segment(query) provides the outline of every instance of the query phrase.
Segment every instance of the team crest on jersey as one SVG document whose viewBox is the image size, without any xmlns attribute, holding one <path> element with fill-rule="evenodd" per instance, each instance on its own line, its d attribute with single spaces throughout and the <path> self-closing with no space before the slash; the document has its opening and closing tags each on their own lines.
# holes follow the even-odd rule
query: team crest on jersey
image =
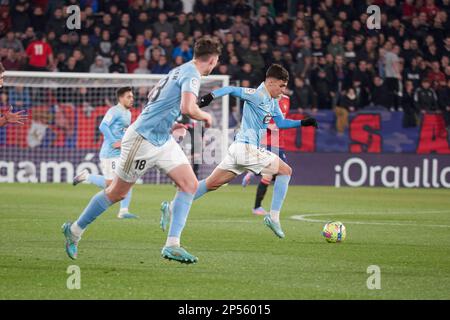
<svg viewBox="0 0 450 320">
<path fill-rule="evenodd" d="M 245 94 L 254 94 L 256 91 L 256 89 L 252 88 L 245 88 L 244 91 Z"/>
<path fill-rule="evenodd" d="M 192 78 L 191 81 L 191 88 L 195 90 L 198 90 L 199 88 L 199 80 L 195 78 Z"/>
<path fill-rule="evenodd" d="M 268 114 L 264 117 L 263 122 L 265 124 L 269 124 L 272 118 L 272 116 L 270 113 Z"/>
</svg>

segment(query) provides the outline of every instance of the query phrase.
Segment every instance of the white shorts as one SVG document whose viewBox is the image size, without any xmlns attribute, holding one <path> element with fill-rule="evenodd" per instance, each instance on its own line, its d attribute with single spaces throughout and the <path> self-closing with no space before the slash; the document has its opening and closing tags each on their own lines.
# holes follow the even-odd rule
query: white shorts
<svg viewBox="0 0 450 320">
<path fill-rule="evenodd" d="M 155 167 L 167 173 L 173 169 L 181 165 L 190 163 L 181 148 L 172 137 L 163 145 L 158 147 L 149 142 L 134 130 L 133 125 L 127 129 L 121 143 L 121 150 L 120 159 L 115 172 L 123 180 L 131 183 L 135 182 L 150 169 Z"/>
<path fill-rule="evenodd" d="M 115 158 L 100 158 L 100 165 L 102 173 L 106 180 L 113 180 L 115 175 L 115 170 L 117 166 L 119 161 L 119 157 Z"/>
<path fill-rule="evenodd" d="M 235 142 L 230 145 L 226 156 L 218 166 L 218 168 L 232 172 L 238 175 L 248 170 L 258 174 L 266 167 L 276 160 L 277 156 L 273 153 L 263 148 L 259 148 L 250 144 Z"/>
</svg>

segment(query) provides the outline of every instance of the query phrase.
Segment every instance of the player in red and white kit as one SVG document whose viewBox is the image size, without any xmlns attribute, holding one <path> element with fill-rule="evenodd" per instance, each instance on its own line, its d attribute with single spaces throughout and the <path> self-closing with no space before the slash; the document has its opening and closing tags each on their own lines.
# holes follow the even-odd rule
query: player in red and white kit
<svg viewBox="0 0 450 320">
<path fill-rule="evenodd" d="M 266 149 L 278 155 L 283 161 L 287 163 L 286 155 L 284 149 L 285 145 L 284 138 L 282 134 L 282 130 L 278 129 L 273 120 L 272 119 L 268 127 L 266 136 L 263 141 L 263 145 L 265 145 Z M 267 213 L 262 206 L 262 202 L 265 196 L 268 187 L 272 181 L 276 176 L 269 176 L 263 175 L 258 186 L 254 208 L 252 210 L 253 214 L 258 215 L 266 215 Z M 282 95 L 279 101 L 280 110 L 285 118 L 288 113 L 290 108 L 290 100 L 288 96 Z M 249 184 L 251 180 L 254 175 L 252 172 L 248 172 L 244 177 L 242 181 L 242 186 L 245 187 Z"/>
</svg>

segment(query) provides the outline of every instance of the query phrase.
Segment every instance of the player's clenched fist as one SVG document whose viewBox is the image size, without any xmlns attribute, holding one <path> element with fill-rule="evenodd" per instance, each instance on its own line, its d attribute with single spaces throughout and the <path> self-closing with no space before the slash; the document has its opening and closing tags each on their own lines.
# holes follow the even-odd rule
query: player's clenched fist
<svg viewBox="0 0 450 320">
<path fill-rule="evenodd" d="M 201 108 L 208 106 L 211 103 L 214 98 L 214 97 L 210 92 L 209 94 L 205 95 L 200 98 L 198 102 L 198 106 Z"/>
<path fill-rule="evenodd" d="M 314 118 L 309 118 L 301 120 L 301 125 L 304 126 L 315 126 L 313 127 L 318 128 L 318 124 L 316 119 Z"/>
</svg>

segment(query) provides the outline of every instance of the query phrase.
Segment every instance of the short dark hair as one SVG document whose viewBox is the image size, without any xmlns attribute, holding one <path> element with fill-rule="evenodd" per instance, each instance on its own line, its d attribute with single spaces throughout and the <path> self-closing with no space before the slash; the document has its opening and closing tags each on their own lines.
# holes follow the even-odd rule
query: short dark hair
<svg viewBox="0 0 450 320">
<path fill-rule="evenodd" d="M 278 80 L 288 81 L 289 79 L 289 74 L 287 70 L 282 66 L 278 64 L 272 64 L 269 68 L 266 73 L 266 78 L 274 78 Z"/>
<path fill-rule="evenodd" d="M 5 69 L 1 62 L 0 63 L 0 73 L 2 73 L 6 70 Z"/>
<path fill-rule="evenodd" d="M 194 49 L 194 58 L 199 59 L 203 59 L 203 60 L 207 59 L 212 55 L 220 55 L 221 53 L 222 47 L 221 43 L 207 36 L 204 36 L 195 42 Z"/>
<path fill-rule="evenodd" d="M 126 87 L 122 87 L 118 89 L 117 89 L 116 93 L 116 97 L 118 98 L 122 97 L 125 93 L 132 91 L 131 92 L 133 91 L 132 87 L 128 86 Z"/>
</svg>

